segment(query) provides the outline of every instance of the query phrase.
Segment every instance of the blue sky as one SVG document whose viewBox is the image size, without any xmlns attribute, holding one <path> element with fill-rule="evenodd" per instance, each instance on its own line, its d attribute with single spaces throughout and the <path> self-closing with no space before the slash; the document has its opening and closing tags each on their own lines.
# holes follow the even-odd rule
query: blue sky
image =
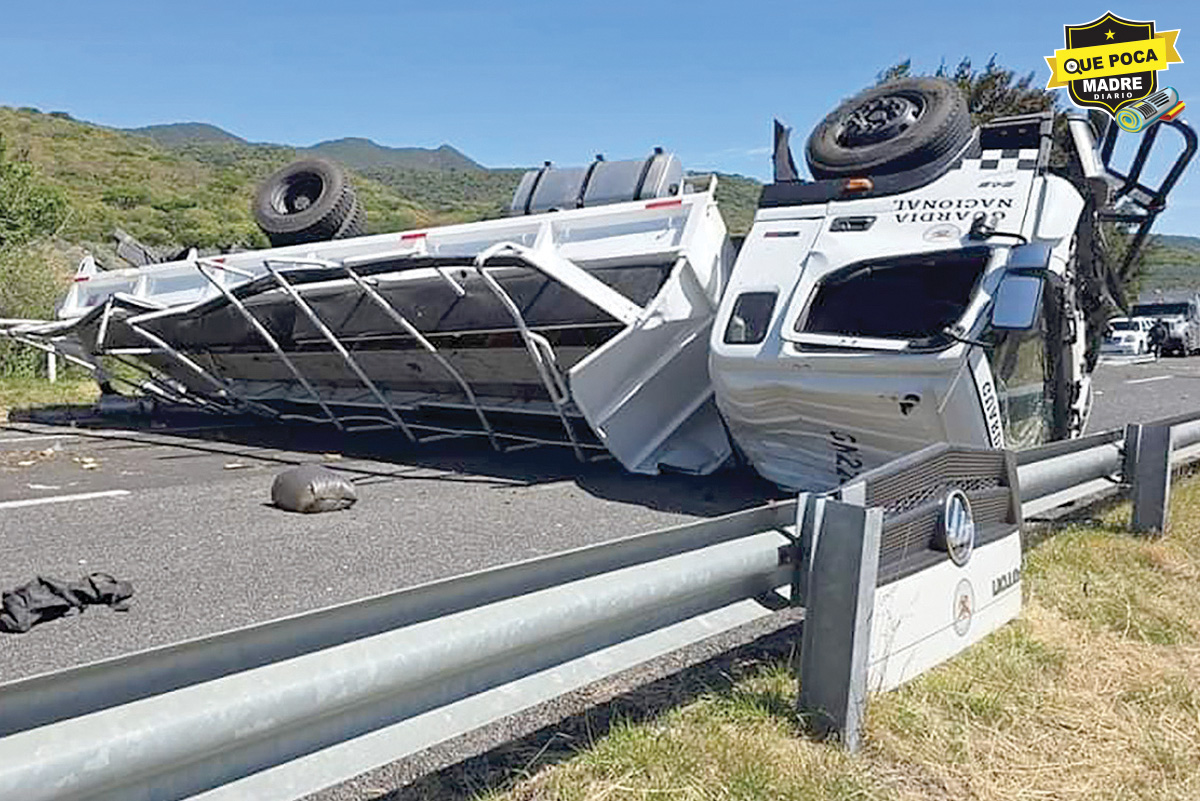
<svg viewBox="0 0 1200 801">
<path fill-rule="evenodd" d="M 1063 45 L 1062 25 L 1088 22 L 1110 7 L 1090 2 L 767 2 L 611 0 L 605 3 L 450 0 L 435 4 L 369 0 L 181 3 L 59 0 L 8 4 L 0 31 L 0 104 L 66 111 L 79 118 L 119 128 L 178 121 L 208 121 L 248 139 L 302 145 L 345 136 L 363 136 L 391 146 L 436 146 L 446 141 L 487 166 L 584 163 L 599 151 L 611 158 L 638 157 L 657 144 L 679 153 L 686 167 L 769 177 L 770 120 L 776 115 L 795 128 L 794 145 L 799 154 L 806 133 L 837 102 L 872 82 L 879 70 L 908 57 L 920 71 L 969 56 L 980 66 L 994 53 L 1002 65 L 1048 79 L 1044 57 Z M 1200 116 L 1200 1 L 1122 2 L 1110 10 L 1129 19 L 1154 19 L 1160 29 L 1181 29 L 1177 47 L 1185 60 L 1160 77 L 1188 103 L 1184 119 Z M 1200 235 L 1200 183 L 1194 166 L 1156 230 Z"/>
</svg>

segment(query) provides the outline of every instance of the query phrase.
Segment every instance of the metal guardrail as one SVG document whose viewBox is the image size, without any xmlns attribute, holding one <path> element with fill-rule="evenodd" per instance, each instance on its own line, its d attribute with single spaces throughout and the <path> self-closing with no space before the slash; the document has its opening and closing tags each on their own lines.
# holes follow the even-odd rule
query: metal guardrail
<svg viewBox="0 0 1200 801">
<path fill-rule="evenodd" d="M 660 655 L 770 614 L 766 600 L 779 586 L 799 586 L 792 554 L 799 539 L 798 502 L 789 501 L 434 583 L 131 655 L 0 685 L 0 798 L 49 801 L 205 798 L 289 801 L 430 746 Z M 1021 510 L 1028 517 L 1124 483 L 1147 488 L 1138 463 L 1160 461 L 1168 467 L 1200 454 L 1200 414 L 1046 446 L 1017 455 Z M 1150 431 L 1168 431 L 1166 456 L 1150 447 Z"/>
<path fill-rule="evenodd" d="M 1132 424 L 1124 431 L 1112 430 L 1019 452 L 1017 456 L 1023 515 L 1030 518 L 1124 486 L 1134 486 L 1139 476 L 1138 461 L 1146 461 L 1135 451 L 1141 432 L 1152 429 L 1167 429 L 1170 433 L 1163 456 L 1172 468 L 1200 459 L 1200 414 L 1189 413 L 1143 424 Z M 1165 474 L 1157 479 L 1160 483 L 1170 478 Z M 1165 508 L 1165 495 L 1161 502 Z"/>
<path fill-rule="evenodd" d="M 1122 432 L 1113 430 L 1071 440 L 1053 443 L 1017 454 L 1019 480 L 1023 513 L 1025 517 L 1033 517 L 1109 489 L 1118 483 L 1123 464 L 1124 436 Z"/>
<path fill-rule="evenodd" d="M 443 581 L 277 621 L 0 686 L 0 798 L 48 799 L 222 798 L 291 799 L 425 747 L 657 655 L 754 619 L 743 607 L 704 620 L 703 615 L 766 593 L 789 580 L 791 567 L 779 562 L 778 551 L 795 519 L 796 502 L 787 502 Z M 460 716 L 445 710 L 493 687 L 502 689 L 479 708 Z M 553 665 L 566 665 L 568 672 L 519 683 Z M 332 755 L 329 750 L 356 737 L 356 747 Z M 703 616 L 682 633 L 673 626 Z M 662 630 L 665 644 L 642 636 Z M 381 760 L 377 757 L 380 741 L 390 741 Z"/>
</svg>

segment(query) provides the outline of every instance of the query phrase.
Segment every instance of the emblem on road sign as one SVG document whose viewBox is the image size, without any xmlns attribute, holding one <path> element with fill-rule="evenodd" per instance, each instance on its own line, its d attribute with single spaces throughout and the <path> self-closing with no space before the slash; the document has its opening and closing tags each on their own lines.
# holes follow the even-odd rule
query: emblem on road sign
<svg viewBox="0 0 1200 801">
<path fill-rule="evenodd" d="M 960 636 L 965 636 L 970 629 L 975 605 L 975 599 L 971 583 L 965 578 L 958 583 L 954 593 L 952 613 L 954 630 Z"/>
<path fill-rule="evenodd" d="M 946 496 L 943 506 L 938 544 L 945 550 L 956 565 L 963 566 L 967 563 L 972 553 L 975 541 L 975 526 L 969 501 L 965 493 L 957 489 L 952 489 Z"/>
</svg>

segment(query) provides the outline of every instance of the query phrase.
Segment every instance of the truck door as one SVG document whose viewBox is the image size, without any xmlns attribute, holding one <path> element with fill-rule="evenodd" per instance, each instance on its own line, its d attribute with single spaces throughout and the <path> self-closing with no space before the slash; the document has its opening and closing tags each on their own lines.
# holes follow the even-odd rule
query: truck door
<svg viewBox="0 0 1200 801">
<path fill-rule="evenodd" d="M 1000 405 L 1006 446 L 1019 450 L 1035 446 L 1049 440 L 1053 417 L 1048 395 L 1046 339 L 1041 331 L 1003 331 L 998 333 L 989 355 Z"/>
<path fill-rule="evenodd" d="M 1038 326 L 1031 330 L 1008 330 L 988 329 L 983 339 L 989 343 L 987 352 L 1000 405 L 1006 447 L 1018 450 L 1034 447 L 1056 438 L 1057 421 L 1069 408 L 1072 399 L 1068 397 L 1063 378 L 1067 348 L 1055 322 L 1059 315 L 1053 303 L 1046 302 L 1043 307 Z"/>
</svg>

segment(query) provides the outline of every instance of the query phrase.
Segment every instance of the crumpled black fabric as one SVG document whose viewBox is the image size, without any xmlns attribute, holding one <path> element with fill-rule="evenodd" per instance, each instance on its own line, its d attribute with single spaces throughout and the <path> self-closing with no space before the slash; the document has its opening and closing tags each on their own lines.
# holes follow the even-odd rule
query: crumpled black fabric
<svg viewBox="0 0 1200 801">
<path fill-rule="evenodd" d="M 128 600 L 133 596 L 133 585 L 127 581 L 119 581 L 109 574 L 96 572 L 83 577 L 79 581 L 65 582 L 51 577 L 37 576 L 33 581 L 0 595 L 0 633 L 25 633 L 35 625 L 75 612 L 82 613 L 88 605 L 106 604 L 116 611 L 128 611 Z"/>
</svg>

